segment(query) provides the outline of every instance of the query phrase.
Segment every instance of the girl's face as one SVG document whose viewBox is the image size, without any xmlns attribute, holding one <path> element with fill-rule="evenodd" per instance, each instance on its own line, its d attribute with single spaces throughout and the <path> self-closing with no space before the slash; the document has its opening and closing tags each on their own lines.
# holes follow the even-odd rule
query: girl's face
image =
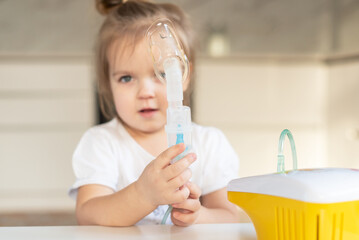
<svg viewBox="0 0 359 240">
<path fill-rule="evenodd" d="M 130 43 L 129 47 L 124 46 L 119 48 L 116 43 L 109 49 L 110 79 L 110 84 L 117 113 L 127 127 L 132 131 L 144 133 L 154 133 L 163 130 L 166 123 L 166 111 L 167 107 L 166 90 L 166 85 L 159 80 L 155 75 L 151 59 L 147 49 L 147 45 L 145 40 L 141 40 L 134 48 Z"/>
</svg>

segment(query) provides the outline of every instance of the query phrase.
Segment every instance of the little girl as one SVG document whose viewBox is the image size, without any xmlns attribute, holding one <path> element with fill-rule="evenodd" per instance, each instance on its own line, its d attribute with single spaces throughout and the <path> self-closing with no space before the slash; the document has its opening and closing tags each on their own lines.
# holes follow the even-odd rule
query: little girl
<svg viewBox="0 0 359 240">
<path fill-rule="evenodd" d="M 237 208 L 227 200 L 226 186 L 230 180 L 237 177 L 238 169 L 238 158 L 222 132 L 217 129 L 193 124 L 192 137 L 192 146 L 195 153 L 190 153 L 175 163 L 170 165 L 170 161 L 185 150 L 185 146 L 181 143 L 168 148 L 165 129 L 167 104 L 166 95 L 166 85 L 156 78 L 147 45 L 145 35 L 147 29 L 157 18 L 166 18 L 172 21 L 189 60 L 192 72 L 194 67 L 194 43 L 192 33 L 186 16 L 177 6 L 170 4 L 157 4 L 139 0 L 120 1 L 112 0 L 97 0 L 97 7 L 101 13 L 107 14 L 98 37 L 97 49 L 98 83 L 101 111 L 111 121 L 91 128 L 84 134 L 73 155 L 73 167 L 76 180 L 69 193 L 72 197 L 76 198 L 76 213 L 79 224 L 89 225 L 124 226 L 147 223 L 156 224 L 160 223 L 168 206 L 172 205 L 173 209 L 166 223 L 185 226 L 197 223 L 239 222 Z M 189 96 L 191 81 L 190 76 L 183 84 L 185 96 Z"/>
</svg>

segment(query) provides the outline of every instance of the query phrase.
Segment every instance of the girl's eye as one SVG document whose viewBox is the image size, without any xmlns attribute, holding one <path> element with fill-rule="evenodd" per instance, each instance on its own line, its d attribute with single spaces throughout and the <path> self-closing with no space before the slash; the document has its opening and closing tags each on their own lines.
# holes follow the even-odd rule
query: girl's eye
<svg viewBox="0 0 359 240">
<path fill-rule="evenodd" d="M 123 76 L 118 80 L 123 83 L 127 83 L 131 81 L 132 79 L 133 78 L 129 75 L 125 75 L 127 76 Z"/>
<path fill-rule="evenodd" d="M 165 79 L 166 75 L 165 72 L 162 72 L 160 73 L 161 77 Z"/>
</svg>

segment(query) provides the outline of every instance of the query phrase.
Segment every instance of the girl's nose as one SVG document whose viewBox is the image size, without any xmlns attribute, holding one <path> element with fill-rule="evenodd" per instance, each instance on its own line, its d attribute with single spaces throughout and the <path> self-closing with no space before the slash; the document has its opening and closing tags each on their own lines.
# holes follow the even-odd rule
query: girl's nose
<svg viewBox="0 0 359 240">
<path fill-rule="evenodd" d="M 139 98 L 148 99 L 146 98 L 151 98 L 155 97 L 155 83 L 152 78 L 144 78 L 139 81 L 139 85 L 138 96 Z"/>
</svg>

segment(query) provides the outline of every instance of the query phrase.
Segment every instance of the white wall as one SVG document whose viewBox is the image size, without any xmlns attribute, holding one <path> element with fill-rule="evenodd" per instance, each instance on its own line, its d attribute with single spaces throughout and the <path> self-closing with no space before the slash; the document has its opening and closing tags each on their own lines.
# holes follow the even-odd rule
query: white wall
<svg viewBox="0 0 359 240">
<path fill-rule="evenodd" d="M 328 164 L 331 166 L 340 166 L 359 169 L 359 61 L 352 61 L 348 62 L 344 62 L 334 63 L 330 65 L 328 73 L 328 117 L 328 132 Z"/>
<path fill-rule="evenodd" d="M 359 168 L 358 160 L 359 154 L 359 99 L 357 93 L 359 89 L 359 62 L 335 62 L 328 64 L 319 60 L 307 59 L 297 60 L 288 58 L 273 60 L 258 58 L 249 59 L 199 59 L 194 99 L 193 114 L 195 120 L 201 124 L 215 126 L 223 130 L 241 159 L 240 175 L 245 176 L 275 172 L 279 134 L 285 128 L 290 129 L 294 136 L 298 154 L 298 167 L 303 168 L 334 166 Z M 95 123 L 95 107 L 93 77 L 91 63 L 88 58 L 54 57 L 29 57 L 24 59 L 12 58 L 0 58 L 0 211 L 43 210 L 72 210 L 75 202 L 68 198 L 67 191 L 74 179 L 71 164 L 71 156 L 83 132 Z M 289 141 L 285 142 L 286 169 L 292 169 Z"/>
<path fill-rule="evenodd" d="M 199 78 L 196 83 L 195 106 L 195 119 L 201 124 L 217 126 L 225 132 L 241 159 L 240 175 L 245 176 L 268 173 L 276 171 L 276 159 L 279 136 L 282 130 L 288 128 L 293 132 L 298 154 L 298 166 L 302 168 L 307 167 L 320 167 L 326 165 L 326 145 L 325 138 L 326 120 L 325 115 L 326 105 L 327 69 L 325 65 L 317 61 L 295 61 L 291 60 L 269 61 L 259 58 L 252 60 L 245 59 L 232 61 L 204 60 L 199 63 L 198 74 Z M 285 146 L 288 170 L 292 166 L 289 142 Z"/>
<path fill-rule="evenodd" d="M 22 59 L 12 58 L 0 58 L 0 167 L 0 211 L 27 210 L 43 210 L 50 209 L 54 210 L 71 209 L 75 203 L 67 197 L 66 192 L 74 179 L 71 167 L 71 159 L 72 153 L 83 132 L 94 123 L 95 115 L 94 92 L 91 70 L 88 62 L 85 58 L 57 57 L 31 57 Z"/>
</svg>

